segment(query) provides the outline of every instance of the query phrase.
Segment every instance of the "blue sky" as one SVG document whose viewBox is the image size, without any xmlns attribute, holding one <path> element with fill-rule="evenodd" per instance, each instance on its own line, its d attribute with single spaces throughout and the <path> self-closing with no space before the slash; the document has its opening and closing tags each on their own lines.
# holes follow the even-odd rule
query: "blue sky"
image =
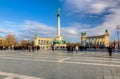
<svg viewBox="0 0 120 79">
<path fill-rule="evenodd" d="M 87 33 L 87 35 L 99 35 L 104 34 L 105 29 L 108 29 L 110 34 L 110 38 L 111 40 L 115 40 L 117 39 L 116 32 L 116 26 L 119 25 L 120 25 L 120 4 L 119 6 L 120 1 L 118 0 L 93 0 L 0 0 L 0 31 L 2 32 L 1 35 L 8 34 L 10 33 L 15 34 L 16 38 L 19 39 L 33 39 L 35 34 L 37 34 L 41 37 L 56 37 L 57 27 L 57 19 L 56 15 L 57 13 L 57 9 L 60 8 L 61 10 L 61 32 L 65 40 L 75 42 L 80 42 L 80 33 L 86 31 Z"/>
<path fill-rule="evenodd" d="M 56 13 L 57 8 L 60 7 L 60 3 L 56 0 L 41 0 L 43 1 L 39 0 L 0 0 L 0 14 L 2 15 L 1 17 L 2 19 L 0 20 L 9 20 L 14 21 L 21 22 L 26 19 L 38 21 L 48 24 L 53 25 L 53 21 L 52 23 L 50 19 L 53 18 L 55 21 L 56 17 L 57 16 L 54 16 Z"/>
</svg>

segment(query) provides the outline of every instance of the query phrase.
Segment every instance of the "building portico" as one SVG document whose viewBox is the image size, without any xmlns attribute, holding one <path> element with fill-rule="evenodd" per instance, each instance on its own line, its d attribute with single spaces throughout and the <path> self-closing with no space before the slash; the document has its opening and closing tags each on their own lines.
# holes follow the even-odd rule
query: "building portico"
<svg viewBox="0 0 120 79">
<path fill-rule="evenodd" d="M 85 31 L 84 33 L 81 33 L 81 43 L 83 46 L 92 47 L 97 46 L 101 47 L 105 47 L 109 46 L 109 34 L 107 30 L 106 29 L 105 34 L 96 36 L 86 36 L 86 35 Z"/>
</svg>

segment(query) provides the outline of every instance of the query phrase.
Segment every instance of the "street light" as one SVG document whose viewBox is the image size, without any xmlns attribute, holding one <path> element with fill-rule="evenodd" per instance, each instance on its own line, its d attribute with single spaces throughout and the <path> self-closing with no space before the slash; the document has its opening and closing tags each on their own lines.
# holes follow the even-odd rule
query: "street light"
<svg viewBox="0 0 120 79">
<path fill-rule="evenodd" d="M 117 25 L 116 29 L 117 29 L 118 41 L 118 50 L 119 48 L 119 33 L 120 25 Z"/>
</svg>

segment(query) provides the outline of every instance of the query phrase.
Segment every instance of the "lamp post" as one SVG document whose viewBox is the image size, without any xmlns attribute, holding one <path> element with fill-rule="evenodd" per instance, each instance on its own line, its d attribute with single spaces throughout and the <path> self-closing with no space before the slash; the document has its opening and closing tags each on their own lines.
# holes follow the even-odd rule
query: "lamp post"
<svg viewBox="0 0 120 79">
<path fill-rule="evenodd" d="M 119 48 L 119 33 L 120 25 L 117 25 L 116 29 L 117 29 L 118 41 L 118 50 Z"/>
</svg>

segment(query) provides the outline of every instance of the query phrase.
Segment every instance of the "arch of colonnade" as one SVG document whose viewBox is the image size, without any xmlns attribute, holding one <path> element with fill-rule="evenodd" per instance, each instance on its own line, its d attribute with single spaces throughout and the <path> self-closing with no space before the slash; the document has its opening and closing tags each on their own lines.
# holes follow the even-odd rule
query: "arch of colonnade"
<svg viewBox="0 0 120 79">
<path fill-rule="evenodd" d="M 100 36 L 95 36 L 97 37 L 92 36 L 94 37 L 86 37 L 85 43 L 86 41 L 86 46 L 90 47 L 93 46 L 104 46 L 104 37 Z"/>
</svg>

